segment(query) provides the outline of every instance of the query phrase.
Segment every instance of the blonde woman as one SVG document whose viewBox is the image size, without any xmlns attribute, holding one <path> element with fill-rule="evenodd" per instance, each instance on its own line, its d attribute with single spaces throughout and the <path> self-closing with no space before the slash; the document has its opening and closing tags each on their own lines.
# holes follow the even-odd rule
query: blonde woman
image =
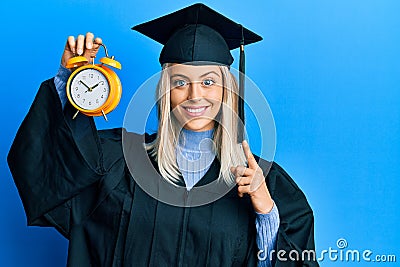
<svg viewBox="0 0 400 267">
<path fill-rule="evenodd" d="M 164 44 L 160 57 L 162 74 L 156 90 L 158 114 L 158 133 L 151 135 L 140 135 L 119 129 L 97 131 L 92 118 L 80 115 L 73 121 L 72 116 L 75 111 L 65 98 L 65 83 L 71 71 L 65 68 L 66 62 L 75 54 L 83 55 L 89 59 L 95 56 L 102 41 L 91 33 L 68 38 L 62 58 L 60 68 L 55 78 L 43 82 L 32 106 L 18 132 L 8 157 L 9 165 L 24 205 L 29 225 L 52 226 L 69 240 L 68 266 L 318 266 L 314 258 L 292 257 L 314 249 L 313 214 L 303 193 L 285 171 L 275 163 L 265 161 L 252 154 L 246 141 L 238 143 L 239 88 L 229 69 L 233 59 L 229 51 L 235 47 L 227 36 L 249 43 L 253 33 L 231 21 L 202 4 L 197 4 L 133 28 Z"/>
</svg>

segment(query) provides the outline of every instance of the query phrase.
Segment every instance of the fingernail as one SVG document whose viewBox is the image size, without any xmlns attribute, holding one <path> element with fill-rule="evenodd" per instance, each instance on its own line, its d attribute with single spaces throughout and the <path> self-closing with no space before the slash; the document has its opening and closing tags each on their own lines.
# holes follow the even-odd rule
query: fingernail
<svg viewBox="0 0 400 267">
<path fill-rule="evenodd" d="M 88 49 L 92 49 L 92 43 L 88 43 L 87 47 Z"/>
<path fill-rule="evenodd" d="M 77 53 L 79 54 L 77 55 L 81 55 L 83 52 L 83 50 L 82 49 L 78 49 Z"/>
</svg>

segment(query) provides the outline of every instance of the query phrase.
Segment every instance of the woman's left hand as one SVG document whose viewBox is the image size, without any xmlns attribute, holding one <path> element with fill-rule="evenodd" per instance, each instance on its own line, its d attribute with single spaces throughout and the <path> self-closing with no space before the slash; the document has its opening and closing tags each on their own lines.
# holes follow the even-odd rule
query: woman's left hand
<svg viewBox="0 0 400 267">
<path fill-rule="evenodd" d="M 274 205 L 265 181 L 265 178 L 262 170 L 257 163 L 253 155 L 250 150 L 248 143 L 244 140 L 242 144 L 248 163 L 248 167 L 243 166 L 231 167 L 231 172 L 235 175 L 238 186 L 238 193 L 239 197 L 243 197 L 244 194 L 249 194 L 251 199 L 254 210 L 259 213 L 265 214 L 271 211 Z"/>
</svg>

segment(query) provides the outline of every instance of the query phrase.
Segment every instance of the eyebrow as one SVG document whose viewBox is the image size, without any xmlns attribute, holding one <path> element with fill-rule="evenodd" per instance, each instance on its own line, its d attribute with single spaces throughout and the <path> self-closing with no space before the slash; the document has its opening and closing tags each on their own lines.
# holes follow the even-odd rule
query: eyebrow
<svg viewBox="0 0 400 267">
<path fill-rule="evenodd" d="M 219 77 L 221 76 L 216 72 L 214 71 L 210 71 L 206 73 L 205 73 L 198 77 L 202 78 L 210 74 L 214 74 Z M 188 79 L 190 78 L 182 74 L 177 73 L 179 74 L 174 74 L 169 78 L 173 78 L 177 76 L 178 76 L 182 77 L 186 79 Z"/>
<path fill-rule="evenodd" d="M 210 74 L 214 74 L 219 77 L 221 76 L 216 72 L 214 71 L 209 71 L 211 72 L 208 72 L 200 76 L 201 77 L 202 77 L 206 76 Z"/>
<path fill-rule="evenodd" d="M 172 74 L 174 75 L 170 76 L 170 80 L 171 79 L 175 77 L 182 77 L 186 79 L 188 79 L 190 78 L 182 74 Z"/>
</svg>

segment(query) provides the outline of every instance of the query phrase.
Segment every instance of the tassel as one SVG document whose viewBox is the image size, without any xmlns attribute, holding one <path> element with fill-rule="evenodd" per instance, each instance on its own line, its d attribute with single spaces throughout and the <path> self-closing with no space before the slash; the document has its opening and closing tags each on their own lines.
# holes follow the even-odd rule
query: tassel
<svg viewBox="0 0 400 267">
<path fill-rule="evenodd" d="M 242 123 L 238 123 L 238 134 L 237 139 L 238 143 L 241 143 L 244 139 L 244 127 L 245 123 L 244 108 L 244 99 L 245 77 L 245 58 L 244 47 L 245 43 L 244 41 L 243 26 L 241 25 L 242 37 L 240 44 L 240 51 L 239 72 L 239 89 L 238 110 L 238 116 Z"/>
</svg>

